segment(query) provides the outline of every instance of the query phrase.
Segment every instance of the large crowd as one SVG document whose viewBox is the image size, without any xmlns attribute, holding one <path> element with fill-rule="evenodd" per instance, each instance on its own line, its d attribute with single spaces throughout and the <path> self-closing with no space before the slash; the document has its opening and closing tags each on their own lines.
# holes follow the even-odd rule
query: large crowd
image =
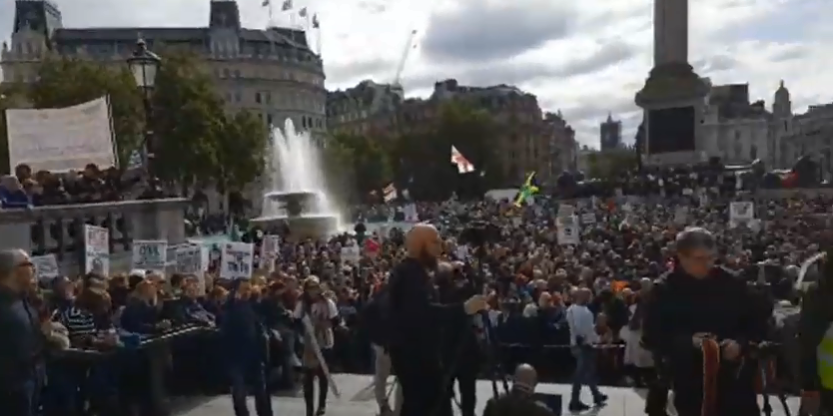
<svg viewBox="0 0 833 416">
<path fill-rule="evenodd" d="M 408 202 L 422 220 L 436 225 L 444 240 L 444 259 L 450 266 L 445 283 L 484 282 L 491 308 L 489 317 L 497 332 L 502 368 L 522 362 L 533 363 L 544 378 L 559 379 L 569 375 L 572 364 L 566 310 L 581 289 L 590 289 L 600 343 L 608 346 L 599 357 L 599 375 L 606 384 L 643 383 L 650 376 L 651 358 L 639 347 L 640 297 L 661 275 L 674 267 L 673 245 L 676 234 L 687 226 L 701 226 L 713 232 L 719 245 L 721 265 L 767 288 L 773 296 L 791 301 L 800 263 L 818 250 L 814 234 L 831 210 L 831 199 L 801 196 L 782 200 L 760 200 L 749 194 L 684 187 L 663 198 L 617 192 L 610 196 L 563 200 L 536 194 L 535 201 L 517 205 L 508 200 L 448 201 L 440 203 Z M 326 312 L 330 337 L 324 340 L 325 359 L 333 372 L 372 372 L 376 361 L 371 346 L 372 331 L 363 322 L 364 306 L 383 288 L 391 270 L 406 254 L 403 237 L 409 225 L 404 220 L 404 205 L 388 204 L 358 207 L 356 231 L 317 241 L 282 241 L 275 264 L 255 272 L 249 280 L 227 281 L 209 270 L 204 280 L 191 276 L 140 271 L 104 276 L 91 274 L 30 282 L 28 300 L 49 333 L 49 348 L 109 351 L 120 351 L 135 342 L 183 327 L 203 329 L 197 343 L 192 338 L 171 344 L 175 372 L 188 380 L 175 384 L 217 393 L 240 381 L 238 376 L 216 368 L 221 356 L 233 367 L 250 364 L 230 357 L 262 357 L 269 370 L 264 383 L 274 388 L 293 389 L 299 380 L 304 387 L 309 414 L 324 412 L 325 400 L 315 404 L 308 394 L 316 377 L 326 400 L 327 380 L 319 374 L 298 370 L 306 367 L 299 307 L 308 296 L 321 296 L 334 310 Z M 45 368 L 49 382 L 38 402 L 47 415 L 85 414 L 90 405 L 99 415 L 119 400 L 141 404 L 143 367 L 128 354 L 107 354 L 80 366 L 72 356 L 56 354 Z M 91 166 L 72 178 L 24 171 L 4 178 L 0 192 L 4 208 L 72 202 L 112 201 L 114 188 L 107 175 Z M 732 201 L 753 201 L 754 219 L 740 224 L 730 222 L 729 207 Z M 13 367 L 15 343 L 3 341 L 0 362 Z M 25 381 L 25 375 L 0 369 L 3 386 Z M 343 247 L 356 243 L 362 248 L 359 261 L 342 258 Z M 3 279 L 20 275 L 16 258 L 2 265 Z M 564 217 L 572 218 L 577 234 L 566 239 L 560 232 Z M 251 232 L 246 235 L 258 247 L 263 233 Z M 0 325 L 0 332 L 15 338 L 14 330 Z M 265 347 L 256 343 L 254 333 L 264 334 Z M 479 243 L 471 238 L 472 228 L 478 229 Z M 215 229 L 224 221 L 213 219 Z"/>
</svg>

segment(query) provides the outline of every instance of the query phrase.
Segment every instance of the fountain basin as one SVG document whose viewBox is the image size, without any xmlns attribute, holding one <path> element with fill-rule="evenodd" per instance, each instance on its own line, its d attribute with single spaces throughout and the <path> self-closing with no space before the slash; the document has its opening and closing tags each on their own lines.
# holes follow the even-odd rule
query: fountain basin
<svg viewBox="0 0 833 416">
<path fill-rule="evenodd" d="M 271 229 L 285 226 L 289 229 L 290 233 L 287 239 L 291 241 L 300 241 L 308 239 L 317 239 L 334 235 L 339 232 L 339 219 L 337 215 L 323 214 L 305 214 L 300 216 L 274 215 L 262 216 L 250 220 L 250 223 L 265 229 Z"/>
</svg>

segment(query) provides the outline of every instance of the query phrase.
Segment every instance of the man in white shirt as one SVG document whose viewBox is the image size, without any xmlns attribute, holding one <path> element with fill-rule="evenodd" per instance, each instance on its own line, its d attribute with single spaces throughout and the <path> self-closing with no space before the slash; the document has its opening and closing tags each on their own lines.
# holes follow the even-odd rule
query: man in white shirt
<svg viewBox="0 0 833 416">
<path fill-rule="evenodd" d="M 576 365 L 573 380 L 569 411 L 574 412 L 582 412 L 591 408 L 580 400 L 581 387 L 586 384 L 590 389 L 596 406 L 603 406 L 608 397 L 601 393 L 597 387 L 596 372 L 596 364 L 597 356 L 593 346 L 599 342 L 599 337 L 596 331 L 593 314 L 586 305 L 590 302 L 592 294 L 589 288 L 579 288 L 574 295 L 574 303 L 567 309 L 566 318 L 569 326 L 572 352 L 576 360 Z"/>
</svg>

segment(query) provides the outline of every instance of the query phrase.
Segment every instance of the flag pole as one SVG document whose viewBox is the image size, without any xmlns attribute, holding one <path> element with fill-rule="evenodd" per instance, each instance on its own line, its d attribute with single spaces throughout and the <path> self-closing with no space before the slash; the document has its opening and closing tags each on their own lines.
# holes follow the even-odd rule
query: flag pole
<svg viewBox="0 0 833 416">
<path fill-rule="evenodd" d="M 316 28 L 316 47 L 319 57 L 322 57 L 322 39 L 320 26 L 320 22 L 319 22 Z"/>
</svg>

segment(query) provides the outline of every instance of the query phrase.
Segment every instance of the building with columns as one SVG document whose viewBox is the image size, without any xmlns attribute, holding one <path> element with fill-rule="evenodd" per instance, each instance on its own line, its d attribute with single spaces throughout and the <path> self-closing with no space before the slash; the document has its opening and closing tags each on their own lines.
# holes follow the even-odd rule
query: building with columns
<svg viewBox="0 0 833 416">
<path fill-rule="evenodd" d="M 202 57 L 202 69 L 214 79 L 217 90 L 229 111 L 245 109 L 257 115 L 267 124 L 282 125 L 285 119 L 292 119 L 297 129 L 310 130 L 314 135 L 323 137 L 326 132 L 325 106 L 326 102 L 325 78 L 321 57 L 311 50 L 304 31 L 282 28 L 272 28 L 264 30 L 242 28 L 237 3 L 233 0 L 211 0 L 207 27 L 157 28 L 153 27 L 115 28 L 64 28 L 58 5 L 49 0 L 16 0 L 11 44 L 4 43 L 0 60 L 5 82 L 30 82 L 35 80 L 38 65 L 46 56 L 55 55 L 86 59 L 113 65 L 124 65 L 134 49 L 138 38 L 142 36 L 151 50 L 161 48 L 177 48 L 193 52 Z"/>
</svg>

